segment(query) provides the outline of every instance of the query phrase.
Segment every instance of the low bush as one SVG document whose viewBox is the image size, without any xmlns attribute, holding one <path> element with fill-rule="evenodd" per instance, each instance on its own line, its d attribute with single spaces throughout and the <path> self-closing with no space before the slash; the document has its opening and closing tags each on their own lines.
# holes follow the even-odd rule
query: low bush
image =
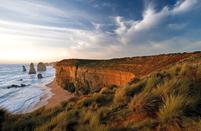
<svg viewBox="0 0 201 131">
<path fill-rule="evenodd" d="M 83 124 L 80 124 L 77 130 L 80 131 L 93 131 L 91 130 L 98 131 L 109 131 L 108 127 L 101 123 L 101 122 L 100 118 L 99 113 L 93 112 L 89 110 L 85 112 L 82 112 L 82 116 L 80 122 Z"/>
<path fill-rule="evenodd" d="M 70 92 L 72 93 L 75 92 L 75 87 L 73 83 L 67 83 L 66 85 L 65 83 L 64 89 L 65 89 Z"/>
<path fill-rule="evenodd" d="M 95 100 L 98 105 L 104 105 L 109 103 L 112 102 L 113 99 L 113 95 L 103 94 L 97 94 L 99 93 L 93 95 L 93 97 L 94 101 Z"/>
<path fill-rule="evenodd" d="M 183 109 L 187 106 L 186 103 L 186 96 L 181 96 L 181 95 L 179 96 L 172 95 L 168 96 L 166 99 L 165 97 L 164 103 L 161 107 L 158 113 L 157 112 L 158 117 L 160 120 L 161 121 L 165 123 L 169 121 L 169 120 L 173 118 L 178 118 L 178 120 L 181 115 L 182 115 L 183 111 L 182 113 L 183 110 L 181 109 Z"/>
<path fill-rule="evenodd" d="M 145 82 L 143 81 L 130 85 L 129 84 L 117 89 L 115 93 L 114 100 L 114 102 L 120 104 L 124 104 L 128 103 L 133 96 L 139 93 L 143 90 L 145 86 Z"/>
<path fill-rule="evenodd" d="M 113 95 L 107 94 L 94 93 L 94 94 L 88 97 L 84 98 L 83 99 L 79 101 L 79 106 L 80 104 L 82 108 L 83 105 L 83 107 L 87 107 L 93 105 L 91 104 L 96 104 L 98 106 L 102 106 L 112 102 L 113 98 Z"/>
<path fill-rule="evenodd" d="M 117 88 L 117 86 L 115 85 L 110 85 L 112 86 L 105 87 L 100 90 L 100 93 L 103 94 L 114 94 Z"/>
<path fill-rule="evenodd" d="M 146 113 L 148 115 L 153 117 L 157 113 L 162 102 L 162 98 L 159 96 L 154 96 L 153 94 L 144 92 L 142 93 L 141 93 L 135 96 L 134 97 L 129 104 L 129 108 L 135 112 L 136 113 Z"/>
<path fill-rule="evenodd" d="M 81 107 L 86 107 L 90 106 L 93 102 L 94 100 L 92 98 L 88 97 L 86 98 L 84 98 L 79 101 L 79 105 L 81 105 Z"/>
<path fill-rule="evenodd" d="M 16 115 L 9 114 L 2 110 L 0 110 L 0 124 L 2 124 L 2 130 L 9 131 L 30 131 L 34 130 L 43 131 L 47 131 L 51 130 L 58 131 L 63 131 L 67 130 L 74 131 L 90 131 L 94 130 L 98 131 L 117 130 L 152 130 L 169 131 L 192 130 L 199 130 L 201 127 L 201 97 L 201 64 L 182 63 L 181 62 L 177 64 L 155 72 L 140 78 L 136 81 L 131 82 L 127 85 L 118 87 L 114 86 L 105 87 L 100 90 L 94 92 L 90 89 L 86 88 L 76 88 L 76 92 L 81 96 L 67 102 L 63 102 L 61 105 L 51 109 L 42 108 L 31 113 Z"/>
</svg>

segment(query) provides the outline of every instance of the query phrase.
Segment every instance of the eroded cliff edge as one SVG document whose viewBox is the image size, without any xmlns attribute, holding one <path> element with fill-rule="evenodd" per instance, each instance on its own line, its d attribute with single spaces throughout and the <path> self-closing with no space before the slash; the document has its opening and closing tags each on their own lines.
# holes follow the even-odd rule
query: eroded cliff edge
<svg viewBox="0 0 201 131">
<path fill-rule="evenodd" d="M 148 74 L 156 70 L 159 70 L 171 64 L 175 64 L 177 62 L 187 59 L 189 59 L 194 56 L 200 56 L 200 52 L 195 53 L 188 53 L 168 54 L 152 56 L 134 57 L 121 58 L 106 60 L 98 60 L 76 59 L 69 59 L 63 60 L 57 63 L 55 67 L 56 69 L 56 80 L 59 85 L 64 88 L 72 92 L 76 91 L 83 94 L 86 94 L 92 91 L 97 91 L 104 87 L 107 87 L 113 85 L 117 85 L 117 86 L 125 84 L 134 79 Z"/>
</svg>

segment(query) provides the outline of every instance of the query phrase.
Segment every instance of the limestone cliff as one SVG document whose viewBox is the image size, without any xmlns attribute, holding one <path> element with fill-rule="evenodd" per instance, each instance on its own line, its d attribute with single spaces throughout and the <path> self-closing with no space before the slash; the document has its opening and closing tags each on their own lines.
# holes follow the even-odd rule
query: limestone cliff
<svg viewBox="0 0 201 131">
<path fill-rule="evenodd" d="M 85 90 L 90 88 L 93 89 L 98 89 L 106 86 L 113 85 L 119 85 L 127 83 L 130 79 L 134 78 L 134 74 L 129 72 L 115 70 L 103 69 L 99 69 L 87 67 L 71 66 L 61 66 L 57 67 L 57 75 L 56 73 L 57 82 L 63 87 L 65 87 L 69 85 L 72 86 L 81 88 L 85 88 Z"/>
<path fill-rule="evenodd" d="M 94 60 L 74 59 L 62 60 L 56 64 L 56 79 L 58 83 L 61 87 L 69 89 L 73 92 L 76 90 L 73 88 L 78 88 L 83 90 L 87 93 L 89 91 L 98 89 L 112 85 L 120 85 L 128 83 L 131 80 L 137 77 L 141 76 L 146 75 L 156 70 L 158 70 L 176 62 L 184 60 L 193 56 L 200 56 L 200 53 L 182 53 L 178 54 L 167 54 L 154 56 L 132 57 L 114 59 L 106 60 Z"/>
</svg>

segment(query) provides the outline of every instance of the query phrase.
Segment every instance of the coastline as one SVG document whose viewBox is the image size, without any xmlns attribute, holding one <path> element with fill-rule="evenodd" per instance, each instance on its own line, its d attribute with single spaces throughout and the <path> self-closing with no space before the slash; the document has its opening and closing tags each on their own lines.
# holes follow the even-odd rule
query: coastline
<svg viewBox="0 0 201 131">
<path fill-rule="evenodd" d="M 61 104 L 61 102 L 66 101 L 67 101 L 75 95 L 65 90 L 59 86 L 56 82 L 56 80 L 53 80 L 53 81 L 41 87 L 44 88 L 44 92 L 45 92 L 43 96 L 41 97 L 39 102 L 31 108 L 28 109 L 22 112 L 18 112 L 18 114 L 25 113 L 30 113 L 40 108 L 43 108 L 48 109 L 53 108 Z"/>
<path fill-rule="evenodd" d="M 43 88 L 44 94 L 43 95 L 40 99 L 40 101 L 38 101 L 38 103 L 32 106 L 32 107 L 25 110 L 23 112 L 19 112 L 19 114 L 24 113 L 30 113 L 34 111 L 47 105 L 48 104 L 48 100 L 52 98 L 51 97 L 55 94 L 52 93 L 51 88 L 48 87 L 46 83 L 45 85 L 41 85 L 41 88 Z"/>
<path fill-rule="evenodd" d="M 65 90 L 59 86 L 56 82 L 56 80 L 53 80 L 52 82 L 46 85 L 46 88 L 47 86 L 50 90 L 50 91 L 52 94 L 51 99 L 50 97 L 47 101 L 47 102 L 48 103 L 43 106 L 47 109 L 52 108 L 61 104 L 61 102 L 66 101 L 67 101 L 71 98 L 74 97 L 74 94 L 71 93 Z"/>
</svg>

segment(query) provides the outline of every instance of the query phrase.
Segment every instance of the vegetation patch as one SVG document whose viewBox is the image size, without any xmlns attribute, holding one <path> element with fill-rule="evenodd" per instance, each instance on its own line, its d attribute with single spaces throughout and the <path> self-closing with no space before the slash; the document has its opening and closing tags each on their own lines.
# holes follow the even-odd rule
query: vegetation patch
<svg viewBox="0 0 201 131">
<path fill-rule="evenodd" d="M 30 131 L 34 130 L 41 131 L 55 130 L 64 131 L 68 130 L 73 131 L 106 131 L 131 130 L 138 131 L 151 130 L 164 131 L 197 130 L 201 129 L 201 64 L 199 63 L 197 58 L 192 59 L 175 64 L 161 70 L 153 72 L 146 76 L 141 77 L 134 81 L 134 80 L 123 86 L 115 86 L 113 85 L 99 89 L 95 91 L 89 90 L 79 92 L 80 90 L 69 88 L 68 89 L 79 94 L 80 97 L 75 101 L 70 101 L 64 102 L 59 106 L 48 110 L 43 108 L 40 109 L 31 113 L 16 115 L 10 114 L 3 110 L 0 110 L 0 125 L 3 131 Z M 195 63 L 192 63 L 195 59 Z M 99 64 L 98 60 L 96 64 Z M 84 64 L 83 62 L 78 64 Z"/>
</svg>

